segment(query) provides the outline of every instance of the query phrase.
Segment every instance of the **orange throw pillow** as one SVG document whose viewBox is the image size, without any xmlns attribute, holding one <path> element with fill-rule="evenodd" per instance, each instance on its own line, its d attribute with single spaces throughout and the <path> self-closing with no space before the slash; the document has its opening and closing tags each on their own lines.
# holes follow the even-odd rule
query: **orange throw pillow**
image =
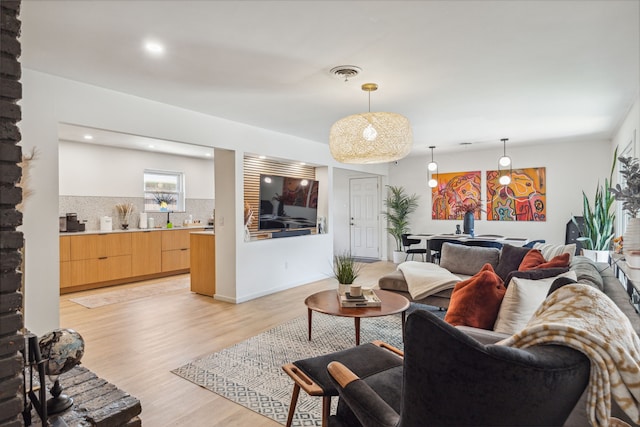
<svg viewBox="0 0 640 427">
<path fill-rule="evenodd" d="M 491 264 L 486 263 L 477 274 L 470 278 L 456 284 L 452 293 L 448 309 L 444 320 L 453 326 L 470 326 L 483 329 L 492 330 L 503 298 L 506 291 L 501 278 L 495 273 Z"/>
<path fill-rule="evenodd" d="M 570 258 L 570 254 L 566 253 L 556 256 L 547 262 L 540 251 L 536 249 L 533 249 L 527 253 L 523 259 L 517 271 L 524 271 L 528 270 L 545 268 L 564 267 L 569 266 Z"/>
</svg>

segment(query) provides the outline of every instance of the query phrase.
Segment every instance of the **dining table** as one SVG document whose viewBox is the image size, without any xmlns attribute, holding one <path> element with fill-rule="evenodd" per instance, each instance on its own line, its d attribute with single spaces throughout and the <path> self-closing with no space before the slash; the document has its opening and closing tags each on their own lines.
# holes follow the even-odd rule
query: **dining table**
<svg viewBox="0 0 640 427">
<path fill-rule="evenodd" d="M 509 244 L 513 246 L 523 246 L 529 242 L 529 238 L 515 237 L 507 237 L 496 235 L 478 235 L 472 236 L 468 234 L 462 234 L 446 233 L 442 234 L 432 233 L 419 233 L 415 234 L 408 235 L 408 239 L 414 239 L 421 240 L 426 246 L 428 241 L 432 239 L 454 239 L 463 242 L 472 240 L 475 241 L 492 241 L 504 244 Z"/>
</svg>

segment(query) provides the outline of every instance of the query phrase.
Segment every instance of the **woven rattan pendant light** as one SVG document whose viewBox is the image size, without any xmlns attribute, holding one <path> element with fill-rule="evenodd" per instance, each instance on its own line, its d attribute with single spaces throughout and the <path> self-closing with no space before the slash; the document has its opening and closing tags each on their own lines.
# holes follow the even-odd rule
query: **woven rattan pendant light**
<svg viewBox="0 0 640 427">
<path fill-rule="evenodd" d="M 371 92 L 377 90 L 378 86 L 374 83 L 366 83 L 362 85 L 362 90 L 369 93 L 369 112 L 351 115 L 341 119 L 334 123 L 330 131 L 330 150 L 333 157 L 338 161 L 342 163 L 363 164 L 380 163 L 395 161 L 405 157 L 411 150 L 413 137 L 409 121 L 406 117 L 396 113 L 382 112 L 370 112 L 370 100 Z"/>
</svg>

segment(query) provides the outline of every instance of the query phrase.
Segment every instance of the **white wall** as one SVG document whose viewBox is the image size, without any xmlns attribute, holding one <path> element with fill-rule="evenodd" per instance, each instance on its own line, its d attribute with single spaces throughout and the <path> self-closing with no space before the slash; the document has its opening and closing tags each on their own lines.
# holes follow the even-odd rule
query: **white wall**
<svg viewBox="0 0 640 427">
<path fill-rule="evenodd" d="M 145 169 L 164 170 L 184 173 L 186 194 L 187 198 L 200 199 L 214 199 L 214 159 L 202 159 L 99 145 L 65 141 L 59 141 L 59 187 L 60 195 L 81 196 L 92 196 L 143 197 L 143 174 Z"/>
<path fill-rule="evenodd" d="M 22 136 L 21 146 L 24 154 L 37 147 L 38 158 L 32 162 L 30 170 L 30 184 L 34 192 L 24 205 L 22 230 L 25 238 L 25 267 L 24 278 L 25 282 L 24 309 L 25 327 L 38 336 L 59 326 L 59 257 L 58 206 L 58 150 L 57 121 L 49 95 L 53 96 L 50 79 L 33 79 L 23 68 L 23 79 L 22 120 L 19 124 Z"/>
<path fill-rule="evenodd" d="M 235 206 L 238 202 L 236 196 L 236 189 L 235 185 L 225 185 L 229 183 L 234 184 L 236 175 L 238 152 L 230 150 L 214 149 L 214 157 L 216 176 L 216 189 L 217 205 L 215 219 L 215 240 L 216 254 L 215 258 L 216 268 L 216 288 L 214 296 L 217 299 L 230 302 L 236 301 L 236 267 L 235 269 L 237 247 Z M 244 224 L 242 219 L 239 224 Z M 229 266 L 233 268 L 224 268 Z"/>
<path fill-rule="evenodd" d="M 632 144 L 634 148 L 633 155 L 636 157 L 640 156 L 640 134 L 639 136 L 640 128 L 640 97 L 637 97 L 628 114 L 621 124 L 612 141 L 612 148 L 619 147 L 619 151 L 623 150 L 630 144 Z"/>
<path fill-rule="evenodd" d="M 324 192 L 327 196 L 318 199 L 317 213 L 319 222 L 320 218 L 325 218 L 325 228 L 328 222 L 327 220 L 331 217 L 329 212 L 330 206 L 328 198 L 328 194 L 332 193 L 328 190 L 333 187 L 332 183 L 333 181 L 333 177 L 329 175 L 329 168 L 325 167 L 317 167 L 315 170 L 316 174 L 316 178 L 320 183 L 324 183 L 327 188 L 323 189 L 319 187 L 319 193 Z M 326 233 L 326 229 L 322 232 Z"/>
<path fill-rule="evenodd" d="M 35 146 L 41 154 L 33 166 L 32 182 L 35 192 L 25 206 L 23 230 L 27 246 L 26 265 L 25 325 L 34 333 L 41 334 L 59 326 L 58 195 L 59 191 L 57 123 L 67 123 L 132 134 L 236 151 L 236 167 L 244 152 L 300 161 L 332 168 L 340 165 L 332 159 L 326 144 L 303 139 L 237 123 L 153 101 L 25 69 L 22 74 L 23 95 L 22 106 L 23 119 L 20 123 L 23 150 L 27 152 Z M 276 290 L 316 280 L 327 267 L 327 259 L 332 256 L 332 233 L 319 236 L 295 237 L 264 242 L 243 242 L 243 206 L 241 197 L 236 197 L 233 233 L 238 247 L 222 247 L 221 251 L 228 252 L 227 262 L 217 263 L 218 274 L 224 274 L 227 269 L 239 269 L 235 283 L 225 285 L 235 287 L 235 297 L 239 301 Z M 243 186 L 242 168 L 235 168 L 235 182 L 216 183 L 216 198 L 220 197 L 219 186 L 229 185 L 237 194 L 242 194 Z M 387 165 L 353 165 L 352 169 L 386 175 Z M 327 185 L 327 200 L 331 200 L 332 188 Z M 291 267 L 284 269 L 285 261 Z M 216 211 L 221 207 L 216 202 Z"/>
<path fill-rule="evenodd" d="M 335 209 L 332 221 L 332 231 L 335 236 L 333 244 L 335 254 L 342 253 L 350 248 L 350 244 L 349 191 L 349 171 L 336 168 L 333 175 L 334 179 L 333 205 Z"/>
<path fill-rule="evenodd" d="M 596 141 L 570 142 L 546 142 L 535 147 L 507 146 L 507 153 L 513 160 L 514 168 L 546 167 L 547 185 L 547 222 L 516 222 L 486 221 L 486 214 L 482 213 L 482 219 L 475 222 L 475 234 L 497 234 L 513 237 L 524 237 L 532 239 L 543 239 L 551 243 L 564 243 L 566 225 L 573 215 L 582 215 L 582 189 L 592 198 L 599 179 L 601 184 L 609 174 L 612 158 L 609 141 Z M 400 160 L 397 165 L 390 167 L 389 176 L 390 185 L 403 185 L 409 194 L 419 194 L 419 209 L 411 216 L 411 231 L 415 233 L 452 233 L 461 220 L 431 220 L 431 189 L 426 185 L 427 167 L 431 155 Z M 433 158 L 438 164 L 440 173 L 482 170 L 482 198 L 486 201 L 486 170 L 497 170 L 497 162 L 502 153 L 501 149 L 481 150 L 469 150 L 453 153 L 439 153 L 436 147 Z"/>
<path fill-rule="evenodd" d="M 619 155 L 629 146 L 631 146 L 630 155 L 634 157 L 640 156 L 640 96 L 637 97 L 628 114 L 621 124 L 616 134 L 612 140 L 611 147 L 612 155 L 617 147 Z M 616 222 L 616 235 L 622 235 L 626 226 L 626 220 Z M 622 203 L 616 203 L 616 213 L 618 218 L 625 218 L 626 213 L 622 210 Z M 617 172 L 614 176 L 613 182 L 617 184 L 619 176 L 620 164 L 618 161 L 617 168 Z"/>
</svg>

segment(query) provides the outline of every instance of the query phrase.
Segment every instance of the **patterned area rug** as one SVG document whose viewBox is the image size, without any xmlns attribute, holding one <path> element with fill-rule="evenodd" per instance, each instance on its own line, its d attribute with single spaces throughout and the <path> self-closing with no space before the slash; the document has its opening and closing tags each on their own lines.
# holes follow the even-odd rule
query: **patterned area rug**
<svg viewBox="0 0 640 427">
<path fill-rule="evenodd" d="M 161 283 L 114 290 L 107 292 L 91 295 L 73 298 L 68 300 L 88 308 L 96 308 L 112 304 L 121 303 L 179 290 L 189 289 L 190 285 L 190 277 L 187 275 Z"/>
<path fill-rule="evenodd" d="M 336 317 L 314 312 L 311 342 L 307 338 L 307 316 L 299 317 L 221 351 L 193 361 L 172 371 L 179 376 L 284 425 L 286 421 L 294 383 L 280 367 L 286 363 L 348 348 L 355 346 L 354 320 L 350 318 Z M 361 319 L 361 343 L 381 340 L 402 349 L 401 318 L 400 314 L 384 317 Z M 321 426 L 321 398 L 309 396 L 301 390 L 292 426 Z M 440 312 L 431 307 L 421 306 L 443 316 L 445 311 Z M 333 413 L 338 399 L 333 399 Z"/>
</svg>

